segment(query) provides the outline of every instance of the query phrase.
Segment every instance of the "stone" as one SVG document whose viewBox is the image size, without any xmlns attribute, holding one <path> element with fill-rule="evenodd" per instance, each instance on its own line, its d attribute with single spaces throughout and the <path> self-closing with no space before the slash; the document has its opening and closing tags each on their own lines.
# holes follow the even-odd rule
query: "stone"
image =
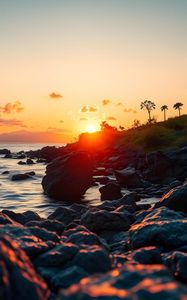
<svg viewBox="0 0 187 300">
<path fill-rule="evenodd" d="M 165 206 L 176 211 L 181 211 L 187 214 L 187 184 L 184 184 L 184 185 L 177 187 L 171 190 L 163 196 L 159 202 L 155 204 L 155 208 L 163 206 Z"/>
<path fill-rule="evenodd" d="M 159 249 L 158 248 L 149 246 L 150 247 L 147 247 L 141 248 L 132 252 L 132 259 L 136 261 L 137 263 L 144 264 L 161 264 L 162 262 L 161 254 Z"/>
<path fill-rule="evenodd" d="M 62 207 L 58 207 L 53 213 L 48 216 L 48 219 L 51 220 L 56 220 L 64 223 L 65 224 L 69 224 L 74 221 L 76 216 L 76 212 L 72 209 L 68 207 L 64 207 L 66 206 Z"/>
<path fill-rule="evenodd" d="M 34 299 L 39 300 L 47 300 L 50 296 L 50 292 L 45 282 L 39 276 L 36 272 L 28 257 L 23 250 L 20 249 L 19 244 L 12 240 L 8 236 L 4 236 L 0 235 L 0 272 L 1 276 L 0 293 L 0 298 L 8 300 L 17 300 L 26 299 L 30 300 Z"/>
<path fill-rule="evenodd" d="M 47 166 L 46 173 L 42 181 L 42 185 L 45 193 L 49 196 L 53 198 L 58 200 L 75 201 L 81 199 L 81 198 L 89 187 L 90 187 L 93 180 L 92 177 L 92 163 L 87 153 L 81 152 L 75 152 L 68 155 L 64 157 L 60 157 L 54 160 Z"/>
<path fill-rule="evenodd" d="M 18 174 L 16 174 L 12 175 L 11 180 L 14 181 L 20 181 L 28 179 L 31 179 L 32 178 L 29 174 L 25 173 L 20 174 L 22 173 Z"/>
<path fill-rule="evenodd" d="M 84 214 L 81 219 L 82 224 L 84 225 L 92 231 L 95 232 L 99 232 L 105 230 L 115 230 L 113 231 L 120 230 L 128 230 L 130 226 L 130 221 L 129 217 L 120 212 L 106 211 L 101 210 L 99 211 L 89 211 Z"/>
<path fill-rule="evenodd" d="M 34 163 L 35 162 L 31 159 L 29 157 L 26 161 L 26 164 L 29 165 L 33 165 Z"/>
<path fill-rule="evenodd" d="M 129 188 L 135 188 L 142 187 L 143 185 L 143 183 L 141 177 L 134 168 L 130 167 L 128 167 L 122 170 L 115 171 L 115 175 L 118 182 L 121 186 Z"/>
<path fill-rule="evenodd" d="M 30 221 L 25 224 L 25 226 L 32 227 L 34 226 L 46 229 L 49 231 L 55 232 L 59 235 L 61 235 L 63 233 L 65 226 L 62 222 L 55 220 L 44 220 L 40 221 L 34 220 L 35 221 Z"/>
<path fill-rule="evenodd" d="M 108 183 L 100 188 L 99 190 L 101 194 L 101 199 L 102 201 L 107 200 L 116 200 L 122 197 L 121 190 L 121 186 L 119 184 L 111 182 Z"/>
</svg>

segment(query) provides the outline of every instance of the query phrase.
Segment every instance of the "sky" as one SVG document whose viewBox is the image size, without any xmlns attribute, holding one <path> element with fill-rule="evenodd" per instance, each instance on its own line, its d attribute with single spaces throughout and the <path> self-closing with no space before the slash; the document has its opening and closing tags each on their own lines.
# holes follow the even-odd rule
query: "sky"
<svg viewBox="0 0 187 300">
<path fill-rule="evenodd" d="M 28 133 L 32 141 L 42 138 L 50 141 L 53 135 L 53 140 L 62 142 L 73 141 L 79 134 L 92 128 L 99 128 L 99 124 L 105 120 L 113 126 L 119 126 L 130 127 L 135 119 L 145 122 L 147 118 L 146 112 L 140 110 L 140 103 L 145 100 L 150 100 L 156 103 L 156 108 L 153 114 L 158 120 L 163 120 L 163 114 L 159 108 L 165 103 L 169 108 L 166 116 L 173 117 L 178 113 L 173 109 L 173 103 L 180 102 L 184 104 L 182 113 L 187 113 L 187 0 L 31 0 L 0 0 L 0 138 L 8 133 L 9 137 L 21 139 Z"/>
</svg>

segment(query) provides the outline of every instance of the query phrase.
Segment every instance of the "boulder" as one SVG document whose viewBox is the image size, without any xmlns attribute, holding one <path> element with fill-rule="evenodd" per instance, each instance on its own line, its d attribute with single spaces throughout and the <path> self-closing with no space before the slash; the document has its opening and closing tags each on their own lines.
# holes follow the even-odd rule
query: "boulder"
<svg viewBox="0 0 187 300">
<path fill-rule="evenodd" d="M 101 199 L 102 201 L 107 200 L 116 200 L 122 197 L 121 190 L 121 186 L 119 184 L 112 182 L 110 182 L 100 188 L 99 190 L 101 194 Z"/>
<path fill-rule="evenodd" d="M 33 177 L 27 173 L 23 173 L 21 174 L 16 174 L 12 175 L 11 180 L 14 181 L 20 181 L 28 179 L 31 179 Z"/>
<path fill-rule="evenodd" d="M 119 170 L 115 171 L 115 175 L 118 182 L 121 186 L 129 188 L 135 188 L 142 187 L 143 185 L 143 183 L 141 177 L 134 168 L 130 167 L 128 167 L 122 170 Z"/>
<path fill-rule="evenodd" d="M 12 240 L 6 236 L 0 236 L 0 272 L 1 276 L 0 293 L 0 298 L 8 300 L 18 300 L 25 299 L 32 300 L 30 299 L 41 300 L 47 300 L 50 296 L 50 292 L 45 282 L 39 276 L 36 272 L 28 257 L 23 250 L 20 249 L 19 244 Z"/>
<path fill-rule="evenodd" d="M 30 165 L 34 164 L 34 161 L 32 159 L 28 158 L 26 161 L 27 166 L 28 165 Z"/>
<path fill-rule="evenodd" d="M 130 221 L 129 216 L 119 212 L 107 211 L 102 210 L 98 211 L 90 211 L 92 210 L 88 211 L 82 216 L 81 221 L 83 225 L 84 225 L 92 231 L 95 232 L 100 232 L 104 230 L 115 230 L 113 231 L 120 230 L 128 230 L 130 226 Z"/>
<path fill-rule="evenodd" d="M 92 183 L 93 179 L 92 178 L 92 163 L 87 153 L 81 152 L 76 152 L 65 156 L 57 158 L 48 165 L 46 170 L 46 174 L 42 181 L 42 185 L 45 193 L 49 196 L 56 199 L 61 200 L 72 201 L 81 199 L 81 198 Z"/>
<path fill-rule="evenodd" d="M 155 208 L 162 207 L 160 206 L 165 206 L 176 211 L 181 211 L 185 213 L 187 213 L 187 184 L 184 184 L 184 185 L 177 187 L 171 190 L 163 196 L 159 202 L 155 204 Z"/>
</svg>

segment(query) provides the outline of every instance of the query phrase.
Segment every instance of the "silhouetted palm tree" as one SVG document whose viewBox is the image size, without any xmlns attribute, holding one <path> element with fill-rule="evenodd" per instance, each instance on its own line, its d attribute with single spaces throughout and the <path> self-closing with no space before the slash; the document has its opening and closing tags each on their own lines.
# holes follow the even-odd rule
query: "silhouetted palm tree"
<svg viewBox="0 0 187 300">
<path fill-rule="evenodd" d="M 164 122 L 166 119 L 166 110 L 168 110 L 168 106 L 167 105 L 163 105 L 161 108 L 161 111 L 165 112 L 164 113 Z"/>
<path fill-rule="evenodd" d="M 151 120 L 151 110 L 155 109 L 156 107 L 155 103 L 149 100 L 144 100 L 146 101 L 142 102 L 141 101 L 140 108 L 143 109 L 147 110 L 149 118 L 148 116 L 148 122 L 152 121 Z"/>
<path fill-rule="evenodd" d="M 181 111 L 183 104 L 184 103 L 178 102 L 174 104 L 173 107 L 176 111 L 177 109 L 179 113 L 179 117 L 181 115 Z"/>
</svg>

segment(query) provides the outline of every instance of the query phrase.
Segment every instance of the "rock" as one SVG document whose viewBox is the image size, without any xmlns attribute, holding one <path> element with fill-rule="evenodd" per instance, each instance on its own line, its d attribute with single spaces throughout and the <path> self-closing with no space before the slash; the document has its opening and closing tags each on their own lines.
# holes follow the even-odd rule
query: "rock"
<svg viewBox="0 0 187 300">
<path fill-rule="evenodd" d="M 25 226 L 31 227 L 35 226 L 46 229 L 49 231 L 55 232 L 59 235 L 61 235 L 63 233 L 65 226 L 62 222 L 55 220 L 43 220 L 41 221 L 30 221 L 25 224 Z"/>
<path fill-rule="evenodd" d="M 155 204 L 155 208 L 163 206 L 165 206 L 176 211 L 181 211 L 185 213 L 187 213 L 187 184 L 185 184 L 185 185 L 177 187 L 171 190 L 163 196 L 161 200 L 157 203 Z"/>
<path fill-rule="evenodd" d="M 2 172 L 2 175 L 6 175 L 10 173 L 9 171 L 6 171 Z"/>
<path fill-rule="evenodd" d="M 84 214 L 81 219 L 82 224 L 84 225 L 92 231 L 95 232 L 99 232 L 105 230 L 115 230 L 113 231 L 120 230 L 128 230 L 130 226 L 130 221 L 129 217 L 120 212 L 106 211 L 100 210 L 102 211 L 89 211 Z"/>
<path fill-rule="evenodd" d="M 51 251 L 46 252 L 38 257 L 37 258 L 34 263 L 38 267 L 57 267 L 59 268 L 65 264 L 69 261 L 71 261 L 78 251 L 78 247 L 75 245 L 71 243 L 66 243 L 59 245 L 50 250 Z"/>
<path fill-rule="evenodd" d="M 6 236 L 0 236 L 0 272 L 1 276 L 0 295 L 1 299 L 11 300 L 32 299 L 41 300 L 45 299 L 46 300 L 50 298 L 50 292 L 47 287 L 46 283 L 38 276 L 33 267 L 28 257 L 15 241 Z"/>
<path fill-rule="evenodd" d="M 11 153 L 7 154 L 9 153 L 5 154 L 4 158 L 6 159 L 10 159 L 14 157 L 13 156 Z"/>
<path fill-rule="evenodd" d="M 70 208 L 66 207 L 58 207 L 53 213 L 48 216 L 48 219 L 51 220 L 55 220 L 65 223 L 66 225 L 69 224 L 75 220 L 76 216 L 76 212 Z"/>
<path fill-rule="evenodd" d="M 94 177 L 95 183 L 106 184 L 108 183 L 109 179 L 107 176 L 96 176 L 98 177 Z"/>
<path fill-rule="evenodd" d="M 68 155 L 64 157 L 60 157 L 54 160 L 47 166 L 46 173 L 42 181 L 42 185 L 45 193 L 49 196 L 56 199 L 61 200 L 71 201 L 75 200 L 79 200 L 86 191 L 90 186 L 92 182 L 92 163 L 89 157 L 86 153 L 80 152 L 76 152 Z"/>
<path fill-rule="evenodd" d="M 161 299 L 168 300 L 179 300 L 186 299 L 187 295 L 187 288 L 183 285 L 175 281 L 165 267 L 161 265 L 149 265 L 133 264 L 126 262 L 121 268 L 115 269 L 106 274 L 92 276 L 81 281 L 65 290 L 62 290 L 60 300 L 98 300 L 108 299 L 115 300 L 129 300 L 133 299 L 140 300 L 157 300 Z"/>
<path fill-rule="evenodd" d="M 35 162 L 31 159 L 29 157 L 26 161 L 26 164 L 29 165 L 33 165 L 34 163 Z"/>
<path fill-rule="evenodd" d="M 121 186 L 129 188 L 133 188 L 142 187 L 143 185 L 143 184 L 142 180 L 140 176 L 134 168 L 130 167 L 129 167 L 122 170 L 115 171 L 115 175 L 118 182 Z"/>
<path fill-rule="evenodd" d="M 0 149 L 0 155 L 7 155 L 11 154 L 11 151 L 7 149 Z"/>
<path fill-rule="evenodd" d="M 83 278 L 88 276 L 89 275 L 85 270 L 80 267 L 76 266 L 72 266 L 68 268 L 59 272 L 52 278 L 51 282 L 50 282 L 53 289 L 66 288 L 73 284 L 77 283 L 78 282 Z"/>
<path fill-rule="evenodd" d="M 81 231 L 73 233 L 72 233 L 67 240 L 67 242 L 73 243 L 79 246 L 83 244 L 84 245 L 100 245 L 101 243 L 101 242 L 97 235 L 91 232 L 87 231 Z"/>
<path fill-rule="evenodd" d="M 155 214 L 160 212 L 159 208 L 152 216 L 148 214 L 141 221 L 141 223 L 135 224 L 132 225 L 130 231 L 130 237 L 132 248 L 136 249 L 148 246 L 155 246 L 160 247 L 166 250 L 175 249 L 182 246 L 186 245 L 187 241 L 187 220 L 181 215 L 178 219 L 177 217 L 178 212 L 175 217 L 171 210 L 171 215 L 166 213 L 165 219 L 160 218 Z M 164 212 L 170 211 L 167 208 Z"/>
<path fill-rule="evenodd" d="M 27 211 L 23 213 L 16 213 L 12 211 L 8 210 L 2 210 L 2 213 L 6 215 L 14 221 L 23 225 L 28 222 L 31 221 L 39 221 L 41 220 L 40 216 L 36 213 L 32 211 Z"/>
<path fill-rule="evenodd" d="M 14 221 L 12 219 L 2 212 L 0 212 L 0 224 L 14 224 Z"/>
<path fill-rule="evenodd" d="M 175 277 L 179 280 L 181 280 L 186 283 L 187 281 L 187 253 L 176 251 L 173 252 L 165 255 L 164 262 L 170 269 Z"/>
<path fill-rule="evenodd" d="M 11 180 L 14 181 L 19 181 L 33 178 L 29 175 L 30 174 L 24 173 L 22 174 L 16 174 L 12 175 L 12 176 Z"/>
<path fill-rule="evenodd" d="M 20 161 L 16 164 L 22 165 L 26 165 L 26 162 L 22 161 Z"/>
<path fill-rule="evenodd" d="M 137 263 L 144 264 L 161 264 L 162 262 L 161 254 L 158 248 L 154 247 L 144 247 L 132 252 L 132 259 L 136 261 Z"/>
<path fill-rule="evenodd" d="M 116 200 L 122 197 L 121 190 L 121 186 L 118 184 L 111 182 L 108 183 L 100 188 L 99 190 L 101 194 L 101 199 L 102 201 L 107 200 Z"/>
<path fill-rule="evenodd" d="M 72 264 L 78 266 L 82 268 L 87 272 L 91 274 L 95 273 L 99 273 L 108 271 L 111 267 L 111 261 L 107 252 L 101 247 L 97 245 L 94 245 L 89 248 L 84 249 L 80 249 L 79 251 L 74 258 Z"/>
</svg>

